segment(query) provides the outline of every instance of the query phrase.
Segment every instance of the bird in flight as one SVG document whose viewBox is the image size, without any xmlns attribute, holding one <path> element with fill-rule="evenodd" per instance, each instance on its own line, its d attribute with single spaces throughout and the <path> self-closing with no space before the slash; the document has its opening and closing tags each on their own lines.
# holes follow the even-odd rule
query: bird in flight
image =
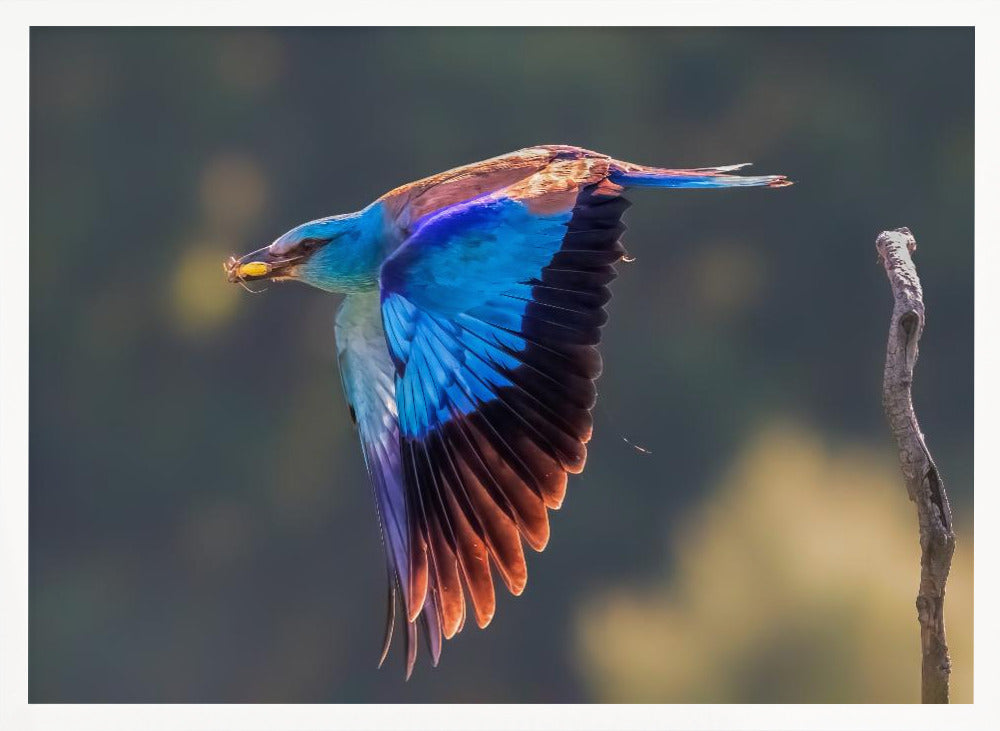
<svg viewBox="0 0 1000 731">
<path fill-rule="evenodd" d="M 461 631 L 470 612 L 481 629 L 490 624 L 496 607 L 493 570 L 512 594 L 521 595 L 527 579 L 523 542 L 539 552 L 549 541 L 548 510 L 562 506 L 569 474 L 584 469 L 602 360 L 597 348 L 616 264 L 625 254 L 621 239 L 627 188 L 714 188 L 791 185 L 784 175 L 734 176 L 742 165 L 691 169 L 646 167 L 573 146 L 544 144 L 457 168 L 398 187 L 357 212 L 318 219 L 293 228 L 266 247 L 225 263 L 228 280 L 240 284 L 263 280 L 297 280 L 329 292 L 347 294 L 336 315 L 335 336 L 342 383 L 373 488 L 387 562 L 389 605 L 380 667 L 390 647 L 398 602 L 403 610 L 407 679 L 412 672 L 417 654 L 417 621 L 423 624 L 433 664 L 437 666 L 443 642 Z"/>
</svg>

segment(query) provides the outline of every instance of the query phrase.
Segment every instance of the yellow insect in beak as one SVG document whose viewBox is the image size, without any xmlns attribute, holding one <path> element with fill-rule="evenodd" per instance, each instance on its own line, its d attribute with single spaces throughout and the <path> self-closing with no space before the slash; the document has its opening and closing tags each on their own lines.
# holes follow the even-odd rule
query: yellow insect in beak
<svg viewBox="0 0 1000 731">
<path fill-rule="evenodd" d="M 250 262 L 240 265 L 238 272 L 238 277 L 259 277 L 267 275 L 271 271 L 271 266 L 265 262 L 255 261 L 257 262 Z"/>
<path fill-rule="evenodd" d="M 245 289 L 247 280 L 254 281 L 269 277 L 277 271 L 275 265 L 265 261 L 254 261 L 242 263 L 232 255 L 223 265 L 229 282 L 241 284 Z"/>
</svg>

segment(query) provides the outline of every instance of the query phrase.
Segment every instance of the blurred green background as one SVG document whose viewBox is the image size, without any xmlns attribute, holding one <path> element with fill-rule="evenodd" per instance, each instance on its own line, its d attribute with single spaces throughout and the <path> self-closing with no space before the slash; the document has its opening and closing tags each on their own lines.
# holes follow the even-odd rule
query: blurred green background
<svg viewBox="0 0 1000 731">
<path fill-rule="evenodd" d="M 873 246 L 878 230 L 907 224 L 917 236 L 929 317 L 914 391 L 921 420 L 951 492 L 960 535 L 947 611 L 957 701 L 972 699 L 973 233 L 973 30 L 960 29 L 33 29 L 31 43 L 30 701 L 37 702 L 255 702 L 917 701 L 920 647 L 913 603 L 919 574 L 915 511 L 907 501 L 880 406 L 881 372 L 891 301 Z M 226 283 L 220 264 L 231 253 L 257 248 L 303 220 L 357 209 L 390 188 L 433 172 L 538 143 L 578 144 L 636 162 L 679 167 L 755 161 L 757 173 L 786 173 L 799 184 L 785 190 L 636 191 L 625 242 L 638 262 L 621 266 L 603 349 L 606 361 L 588 470 L 574 479 L 545 553 L 529 557 L 530 581 L 523 597 L 502 596 L 489 631 L 466 627 L 432 670 L 424 657 L 405 685 L 398 646 L 382 672 L 376 669 L 384 614 L 384 564 L 370 488 L 336 374 L 332 322 L 337 299 L 299 285 L 276 285 L 256 297 Z M 639 454 L 621 436 L 653 451 Z"/>
</svg>

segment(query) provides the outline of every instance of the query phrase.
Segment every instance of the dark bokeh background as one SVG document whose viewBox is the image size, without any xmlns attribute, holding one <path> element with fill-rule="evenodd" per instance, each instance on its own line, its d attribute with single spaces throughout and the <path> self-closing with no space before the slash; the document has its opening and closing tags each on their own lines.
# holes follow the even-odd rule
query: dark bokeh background
<svg viewBox="0 0 1000 731">
<path fill-rule="evenodd" d="M 921 419 L 949 485 L 960 525 L 971 529 L 973 442 L 973 32 L 968 29 L 182 29 L 34 29 L 31 46 L 31 430 L 30 697 L 33 702 L 776 700 L 916 700 L 915 679 L 859 681 L 844 647 L 869 632 L 868 652 L 895 631 L 915 650 L 916 526 L 892 474 L 894 455 L 880 409 L 881 365 L 891 300 L 872 245 L 878 230 L 906 224 L 916 233 L 929 313 L 915 390 Z M 622 266 L 604 346 L 606 366 L 588 470 L 574 480 L 546 552 L 531 557 L 528 590 L 517 600 L 504 595 L 488 632 L 468 628 L 446 646 L 440 669 L 421 666 L 404 685 L 398 647 L 385 670 L 375 670 L 384 614 L 384 567 L 373 503 L 335 370 L 332 321 L 336 298 L 296 285 L 276 285 L 256 297 L 225 283 L 220 263 L 230 253 L 257 248 L 300 221 L 359 208 L 398 183 L 525 146 L 550 142 L 582 145 L 631 161 L 680 167 L 755 161 L 759 173 L 786 173 L 799 184 L 786 190 L 636 192 L 626 242 L 638 262 Z M 734 467 L 776 420 L 822 445 L 817 452 L 790 439 L 768 442 L 774 470 L 862 453 L 858 474 L 879 475 L 842 519 L 817 503 L 865 481 L 846 477 L 814 491 L 816 480 L 790 478 L 767 541 L 834 520 L 817 559 L 853 569 L 883 559 L 893 511 L 866 507 L 884 493 L 899 496 L 899 563 L 890 565 L 892 612 L 851 622 L 804 624 L 817 588 L 793 576 L 824 575 L 810 563 L 780 583 L 804 602 L 795 626 L 755 624 L 713 656 L 698 645 L 673 651 L 667 622 L 601 609 L 662 596 L 663 607 L 706 605 L 691 615 L 738 627 L 739 601 L 675 585 L 684 528 L 714 513 L 735 521 L 705 535 L 701 557 L 744 524 L 726 495 L 753 483 Z M 715 656 L 700 686 L 638 687 L 629 667 L 660 679 L 657 662 L 698 669 Z M 646 669 L 627 653 L 660 636 L 666 655 Z M 958 648 L 957 667 L 958 696 L 971 698 L 971 659 Z M 971 601 L 971 582 L 948 593 L 956 608 Z M 708 580 L 735 564 L 722 560 L 693 574 Z M 857 538 L 872 551 L 858 559 L 839 549 Z M 802 552 L 791 538 L 772 553 L 794 559 Z M 963 615 L 954 615 L 948 631 L 972 635 Z M 761 674 L 793 679 L 780 693 Z M 622 434 L 654 451 L 641 455 L 620 440 Z M 971 532 L 955 561 L 971 562 Z M 765 554 L 747 570 L 769 575 Z M 772 608 L 762 590 L 754 592 L 766 616 Z"/>
</svg>

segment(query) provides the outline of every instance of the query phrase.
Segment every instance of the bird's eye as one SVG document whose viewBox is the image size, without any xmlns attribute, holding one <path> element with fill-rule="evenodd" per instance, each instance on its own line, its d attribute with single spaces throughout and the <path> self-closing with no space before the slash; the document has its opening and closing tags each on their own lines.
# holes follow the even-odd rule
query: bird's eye
<svg viewBox="0 0 1000 731">
<path fill-rule="evenodd" d="M 329 239 L 325 239 L 313 237 L 303 239 L 299 242 L 299 246 L 306 250 L 312 249 L 320 245 L 329 241 Z"/>
</svg>

